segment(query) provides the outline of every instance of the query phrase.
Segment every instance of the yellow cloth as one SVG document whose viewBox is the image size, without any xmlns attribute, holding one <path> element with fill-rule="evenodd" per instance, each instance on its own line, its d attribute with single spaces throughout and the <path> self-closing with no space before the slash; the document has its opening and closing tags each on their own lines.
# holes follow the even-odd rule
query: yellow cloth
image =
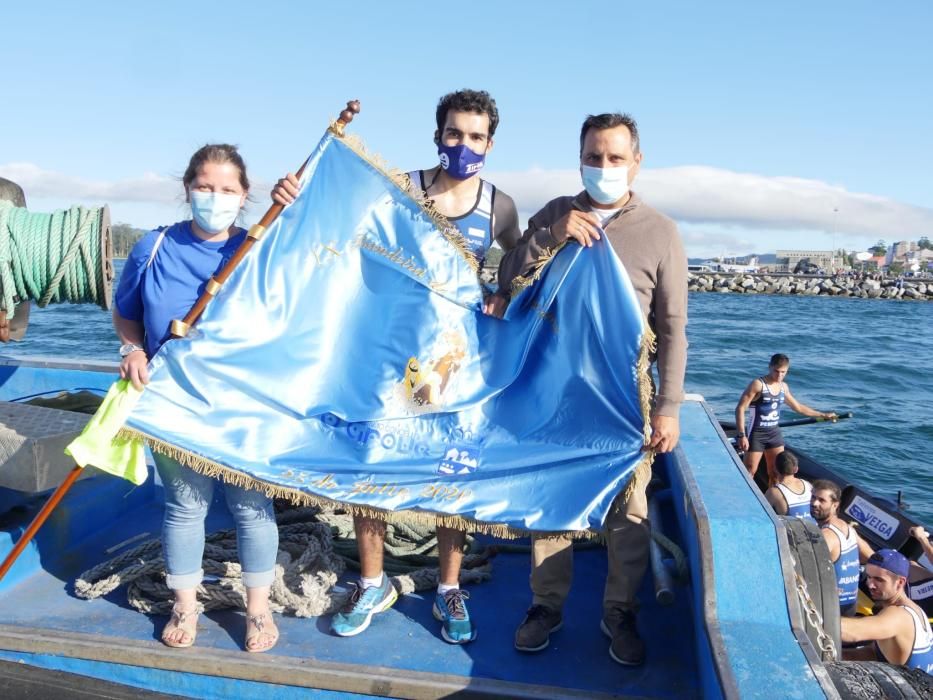
<svg viewBox="0 0 933 700">
<path fill-rule="evenodd" d="M 144 442 L 138 439 L 128 439 L 117 435 L 142 393 L 126 380 L 118 380 L 110 388 L 103 402 L 80 435 L 66 447 L 65 452 L 74 458 L 77 464 L 82 467 L 91 466 L 139 485 L 145 482 L 147 475 Z"/>
</svg>

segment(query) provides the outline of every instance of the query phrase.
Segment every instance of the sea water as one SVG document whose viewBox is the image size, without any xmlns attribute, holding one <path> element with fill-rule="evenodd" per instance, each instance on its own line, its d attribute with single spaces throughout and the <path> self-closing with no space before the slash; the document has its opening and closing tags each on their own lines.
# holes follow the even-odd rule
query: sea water
<svg viewBox="0 0 933 700">
<path fill-rule="evenodd" d="M 873 494 L 896 500 L 899 490 L 914 519 L 933 526 L 933 303 L 839 298 L 692 293 L 689 300 L 687 391 L 703 395 L 718 417 L 733 420 L 735 404 L 750 380 L 767 373 L 769 356 L 780 351 L 792 358 L 787 383 L 797 401 L 823 411 L 854 412 L 853 419 L 785 429 L 786 440 Z M 0 348 L 0 354 L 16 357 L 29 355 L 115 361 L 119 344 L 108 313 L 95 306 L 63 304 L 33 310 L 26 339 Z"/>
</svg>

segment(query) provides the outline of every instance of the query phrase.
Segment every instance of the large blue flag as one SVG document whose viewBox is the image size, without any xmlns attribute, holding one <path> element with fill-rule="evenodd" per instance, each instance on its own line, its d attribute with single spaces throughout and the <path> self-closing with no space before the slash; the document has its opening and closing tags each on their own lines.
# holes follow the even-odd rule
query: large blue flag
<svg viewBox="0 0 933 700">
<path fill-rule="evenodd" d="M 513 299 L 504 321 L 484 315 L 476 262 L 461 237 L 401 175 L 386 171 L 355 140 L 329 131 L 310 158 L 301 179 L 301 194 L 254 247 L 185 338 L 167 342 L 150 363 L 151 380 L 128 417 L 122 436 L 138 436 L 197 471 L 304 503 L 335 501 L 373 517 L 425 520 L 501 534 L 534 531 L 591 531 L 600 527 L 615 496 L 634 477 L 647 478 L 651 456 L 643 451 L 650 390 L 648 355 L 651 337 L 625 269 L 604 241 L 589 249 L 566 245 L 541 266 Z"/>
</svg>

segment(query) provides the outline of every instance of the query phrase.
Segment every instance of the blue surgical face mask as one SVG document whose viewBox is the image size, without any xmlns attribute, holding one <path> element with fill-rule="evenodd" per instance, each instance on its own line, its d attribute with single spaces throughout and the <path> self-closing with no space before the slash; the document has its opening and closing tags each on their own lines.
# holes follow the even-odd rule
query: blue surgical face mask
<svg viewBox="0 0 933 700">
<path fill-rule="evenodd" d="M 483 168 L 485 161 L 485 154 L 477 154 L 465 145 L 449 146 L 438 144 L 438 153 L 441 166 L 453 179 L 464 180 L 476 174 Z"/>
<path fill-rule="evenodd" d="M 193 218 L 198 227 L 208 233 L 216 234 L 226 230 L 233 224 L 240 210 L 241 195 L 222 193 L 191 191 L 190 196 L 190 202 Z"/>
<path fill-rule="evenodd" d="M 600 168 L 583 165 L 580 169 L 584 188 L 593 201 L 605 205 L 613 204 L 621 199 L 629 192 L 628 179 L 628 166 L 608 168 Z"/>
</svg>

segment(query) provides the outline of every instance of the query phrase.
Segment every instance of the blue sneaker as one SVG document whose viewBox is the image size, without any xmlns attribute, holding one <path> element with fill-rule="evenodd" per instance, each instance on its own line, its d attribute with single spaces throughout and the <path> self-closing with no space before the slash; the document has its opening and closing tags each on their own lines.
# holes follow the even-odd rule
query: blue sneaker
<svg viewBox="0 0 933 700">
<path fill-rule="evenodd" d="M 391 607 L 397 600 L 397 593 L 388 576 L 384 575 L 382 585 L 363 588 L 357 583 L 352 584 L 351 594 L 341 610 L 333 616 L 331 623 L 331 630 L 338 636 L 347 637 L 356 635 L 368 628 L 374 614 L 382 612 Z"/>
<path fill-rule="evenodd" d="M 435 618 L 442 622 L 441 636 L 444 640 L 452 644 L 463 644 L 473 641 L 476 637 L 476 632 L 473 627 L 464 601 L 469 598 L 469 592 L 458 589 L 453 589 L 444 594 L 437 593 L 432 611 Z"/>
</svg>

